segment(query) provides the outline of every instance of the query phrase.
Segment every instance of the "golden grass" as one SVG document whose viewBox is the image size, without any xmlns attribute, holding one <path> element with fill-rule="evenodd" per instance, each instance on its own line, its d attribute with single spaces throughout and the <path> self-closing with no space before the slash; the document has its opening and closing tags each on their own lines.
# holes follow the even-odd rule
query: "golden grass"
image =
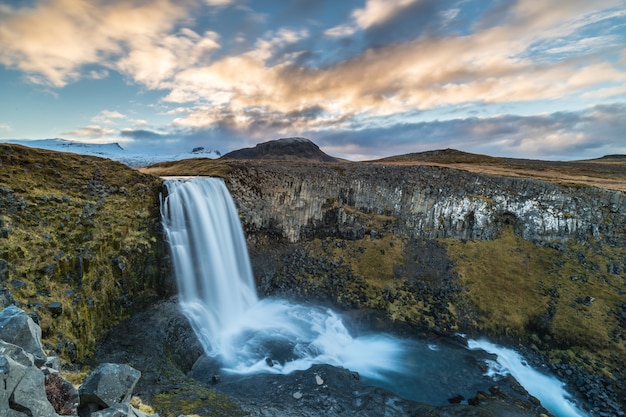
<svg viewBox="0 0 626 417">
<path fill-rule="evenodd" d="M 418 154 L 389 158 L 370 162 L 375 164 L 398 165 L 403 166 L 419 165 L 438 166 L 463 170 L 481 174 L 527 178 L 551 182 L 568 186 L 592 186 L 622 191 L 626 191 L 626 161 L 619 159 L 603 161 L 599 160 L 565 162 L 529 160 L 491 157 L 483 155 L 465 154 L 458 156 L 453 155 L 434 158 L 422 158 Z"/>
<path fill-rule="evenodd" d="M 194 158 L 180 161 L 175 161 L 159 163 L 148 167 L 140 168 L 139 171 L 145 174 L 149 174 L 163 177 L 166 176 L 206 176 L 226 178 L 232 169 L 223 161 L 205 158 Z"/>
</svg>

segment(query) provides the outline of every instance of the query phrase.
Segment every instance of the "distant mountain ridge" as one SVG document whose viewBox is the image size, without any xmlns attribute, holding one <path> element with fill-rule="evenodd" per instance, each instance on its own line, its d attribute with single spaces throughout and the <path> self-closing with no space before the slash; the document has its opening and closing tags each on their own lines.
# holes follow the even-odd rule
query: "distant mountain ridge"
<svg viewBox="0 0 626 417">
<path fill-rule="evenodd" d="M 67 152 L 84 155 L 88 155 L 111 159 L 125 164 L 133 168 L 137 168 L 155 164 L 160 162 L 181 160 L 192 158 L 207 158 L 211 159 L 220 157 L 220 152 L 215 150 L 209 150 L 202 147 L 196 147 L 190 152 L 181 152 L 174 154 L 160 154 L 155 152 L 149 153 L 139 153 L 123 148 L 118 142 L 110 143 L 94 143 L 75 141 L 59 138 L 52 139 L 22 140 L 1 140 L 0 142 L 12 144 L 16 144 L 28 147 L 63 152 Z"/>
<path fill-rule="evenodd" d="M 326 162 L 337 162 L 337 159 L 325 153 L 314 143 L 309 139 L 298 137 L 290 137 L 273 140 L 257 144 L 255 147 L 236 150 L 223 155 L 222 158 L 239 159 L 274 160 L 305 161 Z"/>
</svg>

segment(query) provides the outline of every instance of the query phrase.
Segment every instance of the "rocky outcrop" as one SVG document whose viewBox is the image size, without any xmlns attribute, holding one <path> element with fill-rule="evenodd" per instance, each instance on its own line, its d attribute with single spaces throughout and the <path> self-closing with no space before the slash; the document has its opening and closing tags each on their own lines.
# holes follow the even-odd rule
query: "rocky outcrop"
<svg viewBox="0 0 626 417">
<path fill-rule="evenodd" d="M 28 354 L 20 347 L 0 340 L 0 380 L 4 383 L 0 384 L 0 409 L 8 414 L 2 414 L 8 417 L 47 416 L 57 416 L 54 408 L 47 399 L 44 387 L 44 375 L 34 364 L 32 355 Z"/>
<path fill-rule="evenodd" d="M 96 338 L 113 325 L 175 289 L 166 270 L 165 248 L 160 233 L 159 193 L 161 182 L 157 177 L 144 175 L 119 163 L 99 158 L 33 149 L 0 143 L 0 307 L 14 303 L 37 319 L 41 328 L 43 344 L 60 356 L 73 362 L 81 361 L 93 353 Z"/>
<path fill-rule="evenodd" d="M 81 385 L 79 392 L 81 401 L 80 408 L 93 408 L 100 409 L 112 407 L 113 405 L 123 403 L 128 403 L 135 387 L 142 373 L 128 365 L 108 363 L 103 363 L 98 366 Z"/>
<path fill-rule="evenodd" d="M 524 239 L 536 242 L 573 239 L 583 241 L 591 239 L 623 244 L 625 240 L 626 197 L 622 192 L 590 187 L 566 187 L 551 183 L 519 178 L 491 176 L 432 166 L 390 166 L 367 164 L 271 164 L 249 161 L 230 164 L 233 169 L 226 182 L 237 204 L 248 235 L 260 234 L 291 242 L 327 236 L 357 239 L 378 228 L 413 237 L 428 238 L 492 239 L 505 225 L 509 225 Z"/>
<path fill-rule="evenodd" d="M 129 366 L 117 364 L 103 364 L 90 374 L 78 391 L 54 369 L 41 364 L 51 365 L 57 361 L 46 359 L 40 340 L 32 336 L 41 334 L 39 327 L 21 310 L 13 306 L 0 310 L 0 409 L 5 417 L 59 417 L 59 415 L 69 415 L 85 417 L 142 417 L 147 415 L 136 410 L 128 403 L 141 373 Z M 43 353 L 43 361 L 39 358 Z"/>
</svg>

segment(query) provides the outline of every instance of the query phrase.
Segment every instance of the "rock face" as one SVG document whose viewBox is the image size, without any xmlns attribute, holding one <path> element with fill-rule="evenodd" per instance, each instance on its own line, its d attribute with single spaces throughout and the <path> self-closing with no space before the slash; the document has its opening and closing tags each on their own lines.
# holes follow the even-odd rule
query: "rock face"
<svg viewBox="0 0 626 417">
<path fill-rule="evenodd" d="M 361 164 L 306 165 L 293 163 L 265 164 L 249 161 L 245 164 L 233 163 L 227 184 L 238 206 L 249 236 L 261 232 L 292 243 L 316 237 L 333 236 L 357 239 L 377 227 L 383 227 L 392 232 L 422 238 L 492 239 L 504 225 L 511 225 L 517 234 L 527 240 L 536 242 L 573 239 L 583 241 L 590 238 L 624 244 L 624 217 L 626 213 L 626 199 L 623 192 L 587 187 L 564 187 L 552 183 L 516 178 L 490 176 L 430 166 L 388 166 Z"/>
<path fill-rule="evenodd" d="M 283 160 L 298 161 L 331 162 L 336 162 L 337 160 L 321 151 L 318 146 L 308 139 L 296 137 L 286 138 L 265 142 L 257 145 L 253 148 L 246 148 L 230 152 L 224 155 L 223 158 L 242 159 Z"/>
<path fill-rule="evenodd" d="M 0 409 L 7 413 L 2 415 L 9 417 L 44 416 L 56 416 L 55 410 L 47 399 L 44 387 L 44 374 L 34 365 L 32 355 L 28 354 L 20 347 L 0 340 L 0 378 L 3 382 L 0 386 Z"/>
</svg>

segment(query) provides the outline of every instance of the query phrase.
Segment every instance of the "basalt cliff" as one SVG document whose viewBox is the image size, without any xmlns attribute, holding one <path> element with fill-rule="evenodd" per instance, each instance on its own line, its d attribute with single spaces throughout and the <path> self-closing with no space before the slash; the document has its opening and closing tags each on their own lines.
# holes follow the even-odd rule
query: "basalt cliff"
<svg viewBox="0 0 626 417">
<path fill-rule="evenodd" d="M 385 224 L 386 231 L 421 239 L 448 238 L 478 240 L 492 239 L 507 225 L 512 226 L 515 233 L 525 240 L 538 243 L 574 240 L 580 242 L 591 241 L 624 246 L 626 236 L 623 221 L 626 214 L 626 199 L 623 192 L 591 187 L 565 187 L 553 183 L 522 178 L 498 177 L 433 166 L 406 166 L 367 164 L 304 164 L 286 163 L 269 165 L 250 161 L 245 163 L 231 163 L 232 170 L 227 179 L 228 186 L 238 203 L 249 232 L 270 233 L 292 243 L 319 237 L 334 236 L 353 240 L 362 238 L 376 228 L 376 222 Z"/>
</svg>

